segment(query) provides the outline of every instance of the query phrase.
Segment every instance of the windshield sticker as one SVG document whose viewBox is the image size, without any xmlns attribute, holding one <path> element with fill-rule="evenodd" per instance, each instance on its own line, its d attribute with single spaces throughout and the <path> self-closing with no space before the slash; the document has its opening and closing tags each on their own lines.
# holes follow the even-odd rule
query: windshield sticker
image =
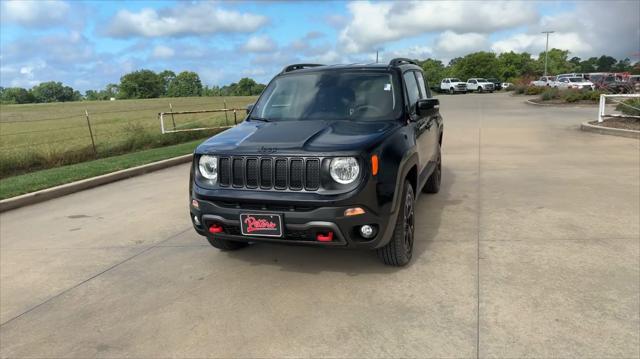
<svg viewBox="0 0 640 359">
<path fill-rule="evenodd" d="M 391 91 L 391 84 L 387 83 L 386 85 L 385 83 L 384 90 L 385 91 Z"/>
</svg>

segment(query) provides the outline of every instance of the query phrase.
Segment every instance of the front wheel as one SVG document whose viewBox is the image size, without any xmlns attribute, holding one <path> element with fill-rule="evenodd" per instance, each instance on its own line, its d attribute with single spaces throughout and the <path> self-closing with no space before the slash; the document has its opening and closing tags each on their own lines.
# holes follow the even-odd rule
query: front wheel
<svg viewBox="0 0 640 359">
<path fill-rule="evenodd" d="M 394 266 L 404 266 L 410 262 L 412 255 L 414 238 L 415 218 L 415 197 L 413 188 L 410 182 L 405 180 L 402 191 L 401 204 L 396 224 L 390 242 L 384 247 L 377 249 L 377 254 L 379 258 L 384 264 Z"/>
<path fill-rule="evenodd" d="M 483 89 L 480 85 L 477 90 L 480 94 L 481 93 L 483 92 Z"/>
</svg>

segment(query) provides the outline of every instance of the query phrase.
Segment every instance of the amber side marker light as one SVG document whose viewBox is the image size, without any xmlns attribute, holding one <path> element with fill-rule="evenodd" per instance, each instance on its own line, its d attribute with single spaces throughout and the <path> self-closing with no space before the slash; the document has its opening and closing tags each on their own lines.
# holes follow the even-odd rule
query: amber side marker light
<svg viewBox="0 0 640 359">
<path fill-rule="evenodd" d="M 376 155 L 372 155 L 371 158 L 372 173 L 374 176 L 377 175 L 378 171 L 378 156 Z"/>
<path fill-rule="evenodd" d="M 359 207 L 354 207 L 356 208 L 350 208 L 345 210 L 344 215 L 347 216 L 353 216 L 360 215 L 365 213 L 365 211 L 363 208 Z"/>
</svg>

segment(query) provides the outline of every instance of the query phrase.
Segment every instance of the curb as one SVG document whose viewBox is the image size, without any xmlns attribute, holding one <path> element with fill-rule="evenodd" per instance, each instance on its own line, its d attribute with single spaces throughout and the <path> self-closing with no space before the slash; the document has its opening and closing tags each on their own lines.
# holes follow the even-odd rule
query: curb
<svg viewBox="0 0 640 359">
<path fill-rule="evenodd" d="M 531 100 L 526 100 L 525 103 L 529 105 L 547 107 L 554 107 L 558 108 L 575 107 L 579 108 L 584 107 L 596 107 L 599 105 L 597 104 L 582 103 L 572 104 L 568 103 L 566 104 L 540 103 L 535 102 Z"/>
<path fill-rule="evenodd" d="M 586 122 L 581 123 L 581 130 L 584 131 L 596 133 L 600 134 L 616 136 L 629 138 L 640 139 L 640 131 L 612 128 L 593 125 Z"/>
<path fill-rule="evenodd" d="M 38 203 L 102 185 L 140 175 L 189 162 L 194 158 L 192 154 L 181 156 L 155 162 L 110 173 L 53 187 L 30 193 L 2 200 L 0 200 L 0 213 L 29 205 Z"/>
</svg>

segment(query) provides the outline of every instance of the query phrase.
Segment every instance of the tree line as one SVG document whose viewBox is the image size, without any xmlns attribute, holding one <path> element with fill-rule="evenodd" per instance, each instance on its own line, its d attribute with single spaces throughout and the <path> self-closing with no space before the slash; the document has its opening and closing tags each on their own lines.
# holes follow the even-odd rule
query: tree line
<svg viewBox="0 0 640 359">
<path fill-rule="evenodd" d="M 242 78 L 238 82 L 222 86 L 203 86 L 198 74 L 190 71 L 183 71 L 176 75 L 173 71 L 167 70 L 158 73 L 144 69 L 122 75 L 119 84 L 108 84 L 103 90 L 87 90 L 83 96 L 78 91 L 59 82 L 44 82 L 29 90 L 17 87 L 9 88 L 0 88 L 0 102 L 5 103 L 16 103 L 59 102 L 83 100 L 136 99 L 167 97 L 210 96 L 246 96 L 259 95 L 266 86 L 250 78 Z M 536 60 L 528 53 L 507 52 L 499 54 L 481 51 L 452 59 L 447 65 L 436 59 L 417 60 L 423 69 L 430 84 L 436 84 L 446 77 L 455 77 L 465 80 L 471 77 L 496 77 L 505 82 L 527 81 L 543 74 L 545 53 L 541 52 Z M 579 72 L 577 73 L 602 72 L 629 72 L 633 74 L 640 74 L 640 62 L 632 64 L 629 58 L 619 60 L 606 55 L 584 59 L 577 57 L 569 57 L 570 51 L 553 48 L 548 53 L 548 73 L 553 74 Z"/>
<path fill-rule="evenodd" d="M 250 96 L 260 94 L 266 85 L 258 83 L 250 78 L 242 78 L 237 83 L 233 83 L 223 86 L 203 86 L 198 74 L 190 71 L 183 71 L 176 75 L 173 71 L 167 70 L 158 73 L 143 69 L 123 75 L 118 84 L 108 84 L 103 90 L 87 90 L 83 96 L 80 92 L 59 82 L 45 82 L 28 89 L 18 87 L 4 88 L 0 87 L 0 102 L 5 103 L 19 104 L 30 103 L 62 102 L 85 100 L 108 100 L 112 98 L 121 99 L 142 99 L 164 97 L 220 96 Z"/>
<path fill-rule="evenodd" d="M 454 77 L 465 81 L 472 77 L 497 78 L 505 82 L 527 81 L 532 78 L 540 76 L 544 73 L 545 52 L 540 53 L 537 59 L 533 58 L 531 54 L 525 52 L 521 53 L 508 52 L 497 55 L 491 52 L 477 52 L 453 59 L 445 66 L 442 61 L 434 59 L 418 60 L 430 84 L 438 84 L 443 78 Z M 578 57 L 569 57 L 569 50 L 550 49 L 548 55 L 547 74 L 552 75 L 566 73 L 617 72 L 629 72 L 633 74 L 640 74 L 640 63 L 632 64 L 629 58 L 618 60 L 610 56 L 604 55 L 597 57 L 592 57 L 584 60 Z"/>
</svg>

